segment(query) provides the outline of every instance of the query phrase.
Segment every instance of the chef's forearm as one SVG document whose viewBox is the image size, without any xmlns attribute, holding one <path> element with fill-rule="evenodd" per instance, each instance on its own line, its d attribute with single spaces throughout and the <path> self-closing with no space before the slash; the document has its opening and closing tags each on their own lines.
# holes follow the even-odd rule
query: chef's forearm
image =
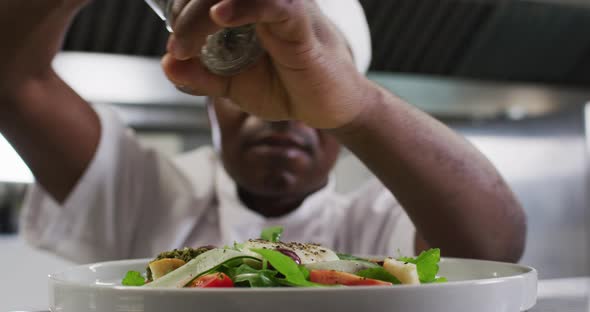
<svg viewBox="0 0 590 312">
<path fill-rule="evenodd" d="M 445 255 L 514 261 L 520 258 L 523 251 L 526 225 L 523 210 L 502 178 L 490 162 L 469 143 L 444 125 L 381 88 L 367 81 L 366 109 L 357 119 L 345 127 L 332 132 L 373 171 L 401 203 L 415 224 L 418 232 L 430 246 L 443 248 Z"/>
<path fill-rule="evenodd" d="M 52 196 L 58 201 L 64 201 L 78 181 L 93 157 L 100 137 L 100 124 L 97 116 L 90 106 L 54 73 L 50 73 L 42 79 L 37 79 L 23 82 L 18 89 L 6 95 L 0 109 L 0 131 L 13 146 L 32 171 L 35 177 Z"/>
</svg>

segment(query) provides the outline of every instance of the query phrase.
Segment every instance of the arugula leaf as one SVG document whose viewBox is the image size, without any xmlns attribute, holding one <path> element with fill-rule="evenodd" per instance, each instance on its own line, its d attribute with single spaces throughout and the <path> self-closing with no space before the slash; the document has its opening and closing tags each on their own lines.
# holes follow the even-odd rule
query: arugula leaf
<svg viewBox="0 0 590 312">
<path fill-rule="evenodd" d="M 345 260 L 360 261 L 371 262 L 367 259 L 362 258 L 347 254 L 339 253 L 336 255 L 338 256 L 340 260 Z"/>
<path fill-rule="evenodd" d="M 280 287 L 281 284 L 275 277 L 276 272 L 267 270 L 265 271 L 260 271 L 252 273 L 248 273 L 242 274 L 235 276 L 234 281 L 238 286 L 243 283 L 247 284 L 246 286 L 254 288 L 275 287 Z"/>
<path fill-rule="evenodd" d="M 299 265 L 296 263 L 289 257 L 285 255 L 280 252 L 274 250 L 264 249 L 251 249 L 252 251 L 257 253 L 264 257 L 278 272 L 286 277 L 281 281 L 290 286 L 311 287 L 318 286 L 320 285 L 310 282 L 306 279 L 306 275 Z"/>
<path fill-rule="evenodd" d="M 276 287 L 281 285 L 276 276 L 279 272 L 272 270 L 258 270 L 253 268 L 246 264 L 244 264 L 239 267 L 235 268 L 230 268 L 226 273 L 234 282 L 237 286 L 256 287 Z"/>
<path fill-rule="evenodd" d="M 376 267 L 378 268 L 373 268 L 362 270 L 356 273 L 355 274 L 361 277 L 379 280 L 383 281 L 390 282 L 393 284 L 401 284 L 401 282 L 394 276 L 381 267 Z"/>
<path fill-rule="evenodd" d="M 237 258 L 235 259 L 231 259 L 223 263 L 223 266 L 230 268 L 237 267 L 241 266 L 247 260 L 243 258 Z"/>
<path fill-rule="evenodd" d="M 145 284 L 145 280 L 141 273 L 136 271 L 128 271 L 126 275 L 122 281 L 122 285 L 127 286 L 142 286 Z"/>
<path fill-rule="evenodd" d="M 279 226 L 273 226 L 275 227 L 264 228 L 261 234 L 261 239 L 266 240 L 272 242 L 279 242 L 282 234 L 283 232 L 283 227 Z"/>
<path fill-rule="evenodd" d="M 419 278 L 421 283 L 431 283 L 435 282 L 437 278 L 436 275 L 439 272 L 440 250 L 441 249 L 435 248 L 427 251 L 423 251 L 419 256 L 415 258 L 411 258 L 403 257 L 398 259 L 398 261 L 406 262 L 415 264 L 417 268 Z"/>
<path fill-rule="evenodd" d="M 337 253 L 337 257 L 338 256 L 340 260 L 349 261 L 356 261 L 364 263 L 370 265 L 376 265 L 375 262 L 373 262 L 368 259 L 362 258 L 355 256 L 349 254 Z"/>
</svg>

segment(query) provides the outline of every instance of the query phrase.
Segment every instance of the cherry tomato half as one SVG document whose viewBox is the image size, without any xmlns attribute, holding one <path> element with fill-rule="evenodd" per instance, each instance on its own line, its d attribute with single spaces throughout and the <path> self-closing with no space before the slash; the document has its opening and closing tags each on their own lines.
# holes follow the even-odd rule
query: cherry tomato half
<svg viewBox="0 0 590 312">
<path fill-rule="evenodd" d="M 310 281 L 316 283 L 326 285 L 334 285 L 357 286 L 391 286 L 393 283 L 367 278 L 361 277 L 353 274 L 344 272 L 329 270 L 312 270 L 310 273 Z"/>
<path fill-rule="evenodd" d="M 187 287 L 190 288 L 219 288 L 234 287 L 233 282 L 230 277 L 223 273 L 212 273 L 214 274 L 209 274 L 201 276 L 192 281 Z"/>
</svg>

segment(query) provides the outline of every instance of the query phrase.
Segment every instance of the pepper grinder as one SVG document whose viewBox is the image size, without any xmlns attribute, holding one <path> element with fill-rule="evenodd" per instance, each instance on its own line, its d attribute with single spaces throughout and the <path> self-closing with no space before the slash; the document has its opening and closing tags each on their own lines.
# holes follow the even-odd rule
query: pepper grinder
<svg viewBox="0 0 590 312">
<path fill-rule="evenodd" d="M 223 76 L 232 76 L 239 73 L 257 61 L 264 52 L 256 35 L 255 28 L 253 24 L 224 29 L 207 37 L 206 44 L 202 47 L 200 58 L 202 62 L 212 73 Z M 161 19 L 165 21 L 168 31 L 173 32 L 171 23 L 172 19 L 172 6 L 175 0 L 145 0 Z"/>
</svg>

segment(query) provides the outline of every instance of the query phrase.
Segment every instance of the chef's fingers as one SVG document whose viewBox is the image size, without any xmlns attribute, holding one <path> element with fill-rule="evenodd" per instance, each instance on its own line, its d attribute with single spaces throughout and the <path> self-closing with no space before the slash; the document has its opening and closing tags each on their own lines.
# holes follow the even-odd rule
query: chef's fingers
<svg viewBox="0 0 590 312">
<path fill-rule="evenodd" d="M 176 0 L 173 6 L 173 17 L 172 26 L 174 33 L 171 37 L 168 46 L 168 50 L 176 58 L 180 60 L 187 60 L 200 55 L 201 47 L 205 44 L 207 36 L 213 34 L 221 28 L 212 21 L 209 13 L 212 6 L 216 4 L 220 0 Z"/>
<path fill-rule="evenodd" d="M 249 24 L 268 24 L 272 33 L 280 39 L 292 42 L 295 41 L 305 41 L 312 35 L 312 29 L 309 17 L 306 13 L 309 0 L 224 0 L 211 7 L 211 18 L 218 24 L 225 27 L 234 27 Z"/>
<path fill-rule="evenodd" d="M 230 78 L 215 75 L 210 72 L 202 63 L 199 58 L 194 58 L 186 60 L 179 60 L 170 54 L 166 54 L 162 60 L 162 66 L 169 80 L 180 90 L 191 95 L 210 96 L 225 96 L 229 91 L 229 86 L 231 82 Z"/>
</svg>

